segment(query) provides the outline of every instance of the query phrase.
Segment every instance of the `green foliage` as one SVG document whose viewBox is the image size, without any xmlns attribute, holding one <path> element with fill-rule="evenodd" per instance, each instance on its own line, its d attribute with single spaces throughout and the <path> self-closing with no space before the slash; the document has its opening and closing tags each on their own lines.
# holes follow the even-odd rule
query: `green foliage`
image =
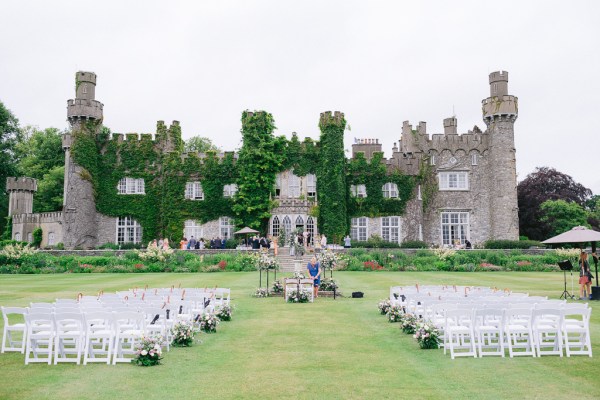
<svg viewBox="0 0 600 400">
<path fill-rule="evenodd" d="M 429 247 L 427 243 L 423 241 L 415 240 L 413 241 L 405 241 L 401 243 L 400 247 L 403 248 L 415 249 L 419 248 L 421 249 L 425 249 Z"/>
<path fill-rule="evenodd" d="M 6 187 L 6 178 L 10 176 L 16 176 L 18 171 L 17 166 L 17 159 L 18 155 L 16 150 L 17 144 L 20 140 L 21 136 L 18 120 L 6 106 L 0 101 L 0 216 L 3 217 L 8 214 L 8 196 L 5 191 Z M 0 233 L 5 231 L 6 221 L 4 218 L 0 218 Z"/>
<path fill-rule="evenodd" d="M 238 218 L 238 226 L 246 226 L 266 232 L 268 227 L 268 221 L 271 215 L 271 204 L 270 200 L 275 184 L 276 174 L 283 169 L 285 142 L 285 137 L 275 138 L 272 133 L 275 127 L 272 115 L 263 111 L 253 112 L 243 111 L 242 116 L 242 129 L 243 143 L 237 163 L 238 169 L 243 172 L 238 179 L 238 190 L 233 208 Z"/>
<path fill-rule="evenodd" d="M 184 148 L 184 152 L 196 152 L 205 153 L 209 151 L 219 151 L 216 145 L 212 143 L 211 139 L 201 136 L 194 136 L 185 141 Z"/>
<path fill-rule="evenodd" d="M 385 241 L 378 235 L 373 235 L 366 241 L 354 241 L 352 244 L 353 247 L 360 248 L 398 248 L 401 246 L 397 243 Z"/>
<path fill-rule="evenodd" d="M 32 239 L 33 239 L 32 243 L 34 247 L 40 247 L 43 237 L 43 233 L 42 229 L 38 227 L 39 228 L 35 228 L 32 233 Z"/>
<path fill-rule="evenodd" d="M 38 180 L 37 185 L 38 190 L 34 195 L 33 212 L 48 212 L 60 210 L 63 203 L 64 177 L 64 164 L 51 169 Z"/>
<path fill-rule="evenodd" d="M 489 249 L 527 249 L 533 247 L 539 247 L 544 248 L 545 246 L 544 244 L 538 241 L 530 240 L 520 240 L 516 241 L 512 240 L 489 240 L 484 243 L 484 248 Z"/>
<path fill-rule="evenodd" d="M 320 118 L 319 127 L 321 131 L 320 142 L 320 160 L 317 170 L 317 190 L 319 194 L 319 230 L 335 242 L 347 233 L 348 222 L 347 205 L 348 189 L 346 183 L 347 168 L 344 152 L 343 138 L 346 122 L 343 115 L 339 114 L 323 113 Z"/>
<path fill-rule="evenodd" d="M 540 210 L 542 214 L 541 221 L 547 224 L 551 229 L 550 236 L 554 236 L 565 232 L 576 226 L 589 226 L 587 222 L 588 214 L 582 206 L 574 202 L 562 200 L 548 200 L 540 205 Z"/>
</svg>

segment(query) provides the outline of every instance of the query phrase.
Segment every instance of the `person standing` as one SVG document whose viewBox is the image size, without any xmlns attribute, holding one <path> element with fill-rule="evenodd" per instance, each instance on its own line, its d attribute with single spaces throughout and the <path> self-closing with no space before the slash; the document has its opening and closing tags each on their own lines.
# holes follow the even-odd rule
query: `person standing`
<svg viewBox="0 0 600 400">
<path fill-rule="evenodd" d="M 194 249 L 196 248 L 196 244 L 197 242 L 193 235 L 191 236 L 187 246 L 187 249 Z"/>
<path fill-rule="evenodd" d="M 181 241 L 180 242 L 180 249 L 189 249 L 189 243 L 186 237 L 183 237 Z"/>
<path fill-rule="evenodd" d="M 318 296 L 318 290 L 320 285 L 320 281 L 321 271 L 320 265 L 317 261 L 316 257 L 313 256 L 307 266 L 308 271 L 310 279 L 313 279 L 314 297 L 317 298 Z"/>
<path fill-rule="evenodd" d="M 349 235 L 347 235 L 344 239 L 344 248 L 351 248 L 351 239 Z"/>
<path fill-rule="evenodd" d="M 303 238 L 303 245 L 306 247 L 308 247 L 308 233 L 305 229 L 302 234 Z"/>
<path fill-rule="evenodd" d="M 322 234 L 321 239 L 321 246 L 323 250 L 324 248 L 324 251 L 327 247 L 327 238 L 325 234 Z"/>
<path fill-rule="evenodd" d="M 590 282 L 590 274 L 591 274 L 587 257 L 587 253 L 583 250 L 580 254 L 579 265 L 579 273 L 580 295 L 579 300 L 584 300 L 585 293 Z M 587 296 L 590 296 L 589 292 Z"/>
<path fill-rule="evenodd" d="M 163 243 L 163 250 L 165 250 L 169 249 L 170 245 L 169 247 L 169 242 L 168 238 L 164 238 Z"/>
</svg>

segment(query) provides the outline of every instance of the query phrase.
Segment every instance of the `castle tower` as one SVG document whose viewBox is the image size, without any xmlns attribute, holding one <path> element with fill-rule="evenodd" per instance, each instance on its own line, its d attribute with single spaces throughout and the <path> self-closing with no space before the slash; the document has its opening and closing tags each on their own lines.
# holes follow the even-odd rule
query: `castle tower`
<svg viewBox="0 0 600 400">
<path fill-rule="evenodd" d="M 95 135 L 100 127 L 103 117 L 103 104 L 95 100 L 96 73 L 80 71 L 75 74 L 75 82 L 76 98 L 67 101 L 67 117 L 71 127 L 71 131 L 63 136 L 62 146 L 65 153 L 65 168 L 63 210 L 64 219 L 63 240 L 66 249 L 79 248 L 92 248 L 97 246 L 96 209 L 93 185 L 89 179 L 90 173 L 75 163 L 71 154 L 71 146 L 76 139 L 77 135 Z"/>
<path fill-rule="evenodd" d="M 518 224 L 518 214 L 516 164 L 514 134 L 514 124 L 518 115 L 518 98 L 508 94 L 508 72 L 500 71 L 489 74 L 490 96 L 482 101 L 483 119 L 487 126 L 487 132 L 489 136 L 489 168 L 494 172 L 489 174 L 490 206 L 490 239 L 497 239 L 518 240 L 519 235 Z"/>
<path fill-rule="evenodd" d="M 33 210 L 33 196 L 37 189 L 37 181 L 32 178 L 20 177 L 22 178 L 8 177 L 6 183 L 6 190 L 9 194 L 9 201 L 8 216 L 24 214 L 31 214 Z"/>
</svg>

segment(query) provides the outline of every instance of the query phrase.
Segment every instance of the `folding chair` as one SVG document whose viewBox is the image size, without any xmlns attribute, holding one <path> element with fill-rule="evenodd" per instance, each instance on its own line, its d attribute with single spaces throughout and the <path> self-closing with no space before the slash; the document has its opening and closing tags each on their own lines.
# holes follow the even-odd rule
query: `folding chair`
<svg viewBox="0 0 600 400">
<path fill-rule="evenodd" d="M 504 311 L 501 309 L 481 309 L 475 310 L 474 319 L 474 329 L 476 337 L 477 346 L 479 357 L 497 355 L 505 357 L 504 340 L 504 330 L 503 326 L 504 316 Z"/>
<path fill-rule="evenodd" d="M 118 362 L 130 362 L 133 357 L 126 357 L 135 355 L 135 344 L 144 333 L 145 331 L 145 321 L 143 313 L 129 311 L 129 312 L 114 313 L 114 325 L 116 333 L 115 338 L 113 354 L 113 366 Z"/>
<path fill-rule="evenodd" d="M 16 307 L 1 307 L 4 321 L 3 334 L 2 340 L 1 353 L 16 351 L 23 353 L 25 352 L 26 334 L 27 330 L 25 320 L 25 316 L 28 312 L 28 308 Z M 15 316 L 9 319 L 9 315 Z M 19 322 L 14 321 L 18 317 Z M 13 319 L 12 324 L 10 319 Z M 14 337 L 13 334 L 17 334 Z"/>
<path fill-rule="evenodd" d="M 532 317 L 533 319 L 533 331 L 536 350 L 538 356 L 547 355 L 556 355 L 563 356 L 562 321 L 562 312 L 557 309 L 547 308 L 549 309 L 534 309 Z"/>
<path fill-rule="evenodd" d="M 106 362 L 106 364 L 110 364 L 113 349 L 115 332 L 113 325 L 113 313 L 106 311 L 93 311 L 85 313 L 85 342 L 83 363 L 85 366 L 89 362 Z"/>
<path fill-rule="evenodd" d="M 53 343 L 54 333 L 54 320 L 52 314 L 48 313 L 35 313 L 29 312 L 25 317 L 27 328 L 26 338 L 25 365 L 30 363 L 45 362 L 51 366 L 52 358 Z"/>
<path fill-rule="evenodd" d="M 55 331 L 54 338 L 55 342 L 54 347 L 54 364 L 61 362 L 75 362 L 79 366 L 84 347 L 85 328 L 84 327 L 84 317 L 81 313 L 65 312 L 58 312 L 54 315 Z"/>
<path fill-rule="evenodd" d="M 505 312 L 504 327 L 507 345 L 510 357 L 517 356 L 536 356 L 534 339 L 532 327 L 532 309 L 516 308 L 506 309 Z M 520 349 L 522 351 L 515 351 Z"/>
<path fill-rule="evenodd" d="M 450 350 L 451 360 L 458 356 L 472 356 L 476 358 L 477 354 L 475 350 L 475 338 L 473 324 L 472 311 L 467 309 L 457 309 L 453 310 L 446 310 L 445 315 L 445 341 L 444 345 Z"/>
<path fill-rule="evenodd" d="M 567 358 L 573 355 L 587 355 L 592 358 L 592 350 L 590 338 L 589 323 L 591 312 L 591 308 L 586 308 L 584 309 L 567 309 L 563 310 L 563 325 L 562 329 Z"/>
</svg>

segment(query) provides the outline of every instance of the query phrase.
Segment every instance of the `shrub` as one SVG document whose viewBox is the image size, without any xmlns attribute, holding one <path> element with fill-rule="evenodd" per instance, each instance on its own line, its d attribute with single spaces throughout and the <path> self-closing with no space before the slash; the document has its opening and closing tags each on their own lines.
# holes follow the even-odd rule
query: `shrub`
<svg viewBox="0 0 600 400">
<path fill-rule="evenodd" d="M 489 240 L 484 243 L 484 248 L 489 249 L 527 249 L 533 247 L 538 247 L 545 248 L 545 245 L 538 241 L 528 240 L 517 240 L 519 241 L 511 240 Z"/>
<path fill-rule="evenodd" d="M 13 245 L 13 246 L 18 244 L 22 246 L 28 245 L 28 242 L 12 240 L 0 240 L 0 249 L 1 249 L 8 245 Z"/>
<path fill-rule="evenodd" d="M 425 249 L 429 247 L 427 243 L 423 241 L 415 240 L 413 241 L 405 241 L 400 244 L 400 248 L 413 249 Z"/>
<path fill-rule="evenodd" d="M 35 247 L 39 248 L 41 244 L 43 237 L 43 233 L 42 229 L 38 227 L 33 230 L 32 237 L 33 238 L 32 245 Z"/>
</svg>

